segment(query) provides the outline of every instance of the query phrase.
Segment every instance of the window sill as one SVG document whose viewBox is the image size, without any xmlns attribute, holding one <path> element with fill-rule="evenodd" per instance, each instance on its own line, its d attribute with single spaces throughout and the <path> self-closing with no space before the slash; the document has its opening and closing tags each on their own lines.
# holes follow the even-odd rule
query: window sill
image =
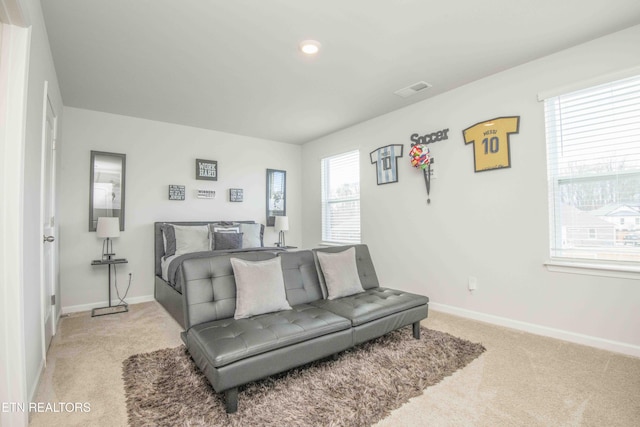
<svg viewBox="0 0 640 427">
<path fill-rule="evenodd" d="M 577 274 L 606 277 L 630 279 L 640 280 L 640 266 L 614 264 L 581 262 L 577 261 L 547 260 L 544 264 L 549 271 L 554 272 Z"/>
</svg>

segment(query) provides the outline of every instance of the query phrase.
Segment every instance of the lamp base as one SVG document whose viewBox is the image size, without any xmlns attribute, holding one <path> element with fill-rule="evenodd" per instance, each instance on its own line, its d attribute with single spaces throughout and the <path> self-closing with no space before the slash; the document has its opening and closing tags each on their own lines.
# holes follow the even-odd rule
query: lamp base
<svg viewBox="0 0 640 427">
<path fill-rule="evenodd" d="M 121 313 L 128 312 L 128 304 L 122 304 L 120 305 L 111 306 L 105 307 L 101 307 L 92 309 L 91 313 L 91 317 L 94 317 Z"/>
</svg>

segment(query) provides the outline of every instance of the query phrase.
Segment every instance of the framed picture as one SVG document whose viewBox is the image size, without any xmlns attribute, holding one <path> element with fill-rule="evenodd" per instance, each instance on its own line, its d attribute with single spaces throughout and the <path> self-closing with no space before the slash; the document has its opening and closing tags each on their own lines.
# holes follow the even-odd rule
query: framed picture
<svg viewBox="0 0 640 427">
<path fill-rule="evenodd" d="M 217 181 L 218 177 L 218 165 L 217 161 L 200 159 L 196 159 L 196 180 L 208 180 Z"/>
<path fill-rule="evenodd" d="M 229 189 L 229 197 L 231 202 L 243 202 L 243 189 Z"/>
<path fill-rule="evenodd" d="M 169 189 L 168 198 L 170 200 L 181 200 L 181 201 L 185 200 L 185 186 L 183 185 L 169 185 Z"/>
<path fill-rule="evenodd" d="M 510 135 L 519 133 L 520 116 L 510 116 L 506 117 L 500 117 L 478 123 L 462 131 L 465 144 L 473 144 L 474 148 L 474 162 L 475 172 L 487 171 L 491 170 L 511 167 L 510 144 Z"/>
<path fill-rule="evenodd" d="M 215 190 L 199 189 L 197 191 L 197 198 L 202 199 L 214 199 L 216 194 Z"/>
<path fill-rule="evenodd" d="M 377 185 L 381 185 L 385 184 L 398 182 L 398 158 L 403 156 L 403 144 L 393 144 L 387 146 L 381 147 L 371 152 L 370 155 L 371 163 L 376 165 L 376 169 Z"/>
<path fill-rule="evenodd" d="M 286 171 L 282 170 L 267 169 L 266 182 L 266 208 L 267 226 L 275 226 L 275 216 L 286 216 Z"/>
</svg>

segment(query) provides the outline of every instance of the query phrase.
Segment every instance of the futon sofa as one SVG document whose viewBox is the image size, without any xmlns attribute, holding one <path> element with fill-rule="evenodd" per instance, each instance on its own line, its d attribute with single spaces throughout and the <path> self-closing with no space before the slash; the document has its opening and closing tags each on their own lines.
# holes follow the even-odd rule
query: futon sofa
<svg viewBox="0 0 640 427">
<path fill-rule="evenodd" d="M 184 281 L 183 285 L 185 328 L 182 338 L 192 358 L 216 391 L 225 393 L 226 410 L 229 414 L 238 410 L 238 386 L 335 354 L 404 326 L 413 325 L 413 335 L 417 340 L 420 335 L 419 322 L 428 316 L 428 297 L 380 287 L 371 257 L 366 244 L 276 253 L 262 251 L 222 255 L 210 258 L 190 259 L 183 263 Z M 284 293 L 274 287 L 264 290 L 262 285 L 274 280 L 283 283 Z M 349 282 L 345 288 L 340 281 Z"/>
</svg>

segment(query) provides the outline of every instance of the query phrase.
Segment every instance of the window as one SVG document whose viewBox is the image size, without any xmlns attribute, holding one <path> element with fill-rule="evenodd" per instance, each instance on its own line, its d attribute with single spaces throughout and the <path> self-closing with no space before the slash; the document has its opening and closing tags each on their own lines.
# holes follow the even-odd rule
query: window
<svg viewBox="0 0 640 427">
<path fill-rule="evenodd" d="M 322 191 L 322 241 L 329 243 L 360 243 L 360 208 L 359 153 L 358 150 L 322 159 L 321 171 Z"/>
<path fill-rule="evenodd" d="M 628 263 L 640 263 L 640 246 L 624 244 L 630 241 L 629 235 L 640 235 L 639 221 L 640 211 L 640 75 L 545 99 L 545 110 L 550 208 L 550 250 L 552 259 L 567 260 L 592 260 Z"/>
</svg>

